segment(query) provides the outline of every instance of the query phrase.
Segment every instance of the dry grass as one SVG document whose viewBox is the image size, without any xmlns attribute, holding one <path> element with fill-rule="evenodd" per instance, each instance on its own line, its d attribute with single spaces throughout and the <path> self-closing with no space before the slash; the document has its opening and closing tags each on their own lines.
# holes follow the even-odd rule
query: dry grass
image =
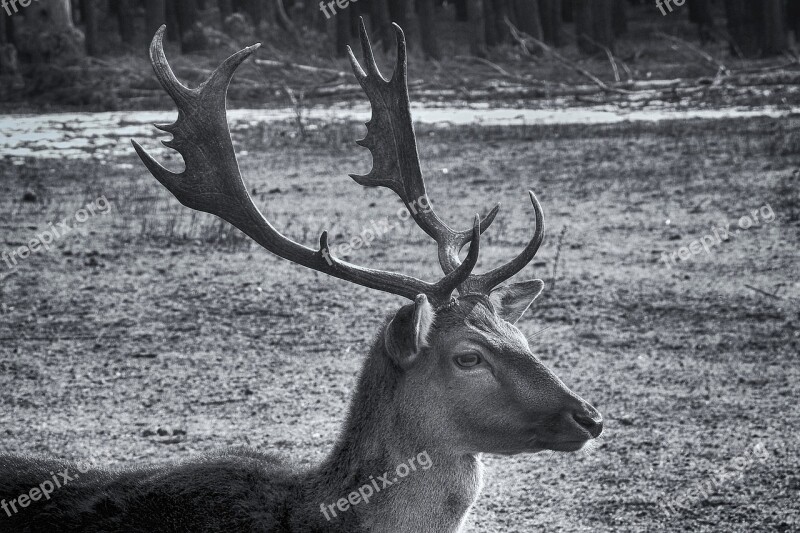
<svg viewBox="0 0 800 533">
<path fill-rule="evenodd" d="M 486 269 L 519 250 L 531 226 L 524 191 L 533 187 L 544 206 L 550 235 L 527 275 L 548 278 L 554 270 L 557 236 L 569 225 L 559 248 L 558 284 L 520 324 L 526 334 L 535 334 L 533 348 L 571 387 L 598 407 L 608 419 L 606 437 L 588 454 L 487 458 L 487 487 L 472 516 L 470 531 L 715 531 L 791 530 L 797 527 L 798 458 L 794 434 L 800 420 L 796 400 L 798 337 L 798 118 L 604 126 L 421 130 L 418 136 L 431 196 L 445 219 L 460 227 L 497 200 L 504 203 L 478 268 Z M 212 217 L 184 210 L 132 159 L 107 164 L 33 161 L 23 168 L 0 163 L 1 251 L 20 246 L 40 228 L 103 194 L 115 204 L 111 215 L 92 219 L 49 254 L 36 254 L 11 272 L 0 262 L 0 416 L 4 451 L 47 454 L 111 464 L 167 461 L 232 444 L 276 449 L 298 462 L 317 460 L 332 443 L 365 349 L 382 317 L 401 302 L 293 266 L 258 250 Z M 368 169 L 369 153 L 352 145 L 356 126 L 343 126 L 305 141 L 261 132 L 237 133 L 237 147 L 250 151 L 240 162 L 264 212 L 289 235 L 310 245 L 326 227 L 340 243 L 376 220 L 395 216 L 398 203 L 388 192 L 360 189 L 346 174 Z M 406 225 L 354 253 L 350 260 L 433 278 L 437 274 L 432 245 Z M 751 229 L 704 254 L 667 270 L 659 258 L 709 232 L 722 218 L 733 221 L 768 202 L 777 220 Z M 722 472 L 758 441 L 770 454 L 675 516 L 667 517 L 656 505 Z M 143 433 L 161 426 L 187 430 L 176 442 Z M 37 203 L 19 201 L 28 189 L 37 193 Z M 747 288 L 747 284 L 778 296 L 773 299 Z"/>
</svg>

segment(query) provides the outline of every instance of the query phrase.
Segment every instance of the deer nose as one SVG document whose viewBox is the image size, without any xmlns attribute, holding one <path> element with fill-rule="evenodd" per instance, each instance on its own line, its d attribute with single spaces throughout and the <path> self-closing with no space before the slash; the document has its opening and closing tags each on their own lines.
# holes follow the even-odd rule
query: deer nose
<svg viewBox="0 0 800 533">
<path fill-rule="evenodd" d="M 581 409 L 581 410 L 573 412 L 572 417 L 579 426 L 584 429 L 594 438 L 598 437 L 602 433 L 603 427 L 603 421 L 602 416 L 598 411 L 586 403 Z"/>
</svg>

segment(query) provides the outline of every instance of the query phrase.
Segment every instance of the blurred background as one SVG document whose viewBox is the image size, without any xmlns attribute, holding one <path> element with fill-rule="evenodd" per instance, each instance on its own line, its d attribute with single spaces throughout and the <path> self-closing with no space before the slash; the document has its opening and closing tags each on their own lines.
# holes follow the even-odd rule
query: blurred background
<svg viewBox="0 0 800 533">
<path fill-rule="evenodd" d="M 346 46 L 357 40 L 357 21 L 363 16 L 377 50 L 392 52 L 394 43 L 390 22 L 397 22 L 407 33 L 412 61 L 412 92 L 427 99 L 506 100 L 613 93 L 608 87 L 636 89 L 670 89 L 658 97 L 682 98 L 673 85 L 646 84 L 651 79 L 700 78 L 693 86 L 711 85 L 714 80 L 736 68 L 794 66 L 797 58 L 796 37 L 800 28 L 800 2 L 781 0 L 687 0 L 683 3 L 641 0 L 340 0 L 332 2 L 289 0 L 38 0 L 22 5 L 19 0 L 5 0 L 0 11 L 0 101 L 18 111 L 21 106 L 79 106 L 93 109 L 148 108 L 165 104 L 146 62 L 146 47 L 159 25 L 166 24 L 171 56 L 182 79 L 200 83 L 221 57 L 256 41 L 264 43 L 257 63 L 246 67 L 251 75 L 236 78 L 231 97 L 252 104 L 289 103 L 298 98 L 316 99 L 347 98 L 358 95 L 345 60 Z M 586 84 L 594 88 L 566 90 L 563 83 Z"/>
<path fill-rule="evenodd" d="M 400 205 L 390 190 L 359 187 L 347 175 L 369 173 L 372 157 L 354 141 L 364 136 L 370 108 L 345 55 L 349 43 L 359 58 L 358 19 L 364 17 L 383 75 L 390 74 L 396 52 L 390 20 L 407 32 L 412 111 L 423 173 L 436 210 L 451 227 L 467 228 L 473 216 L 501 201 L 502 210 L 481 241 L 480 273 L 515 257 L 531 236 L 531 212 L 526 190 L 533 189 L 544 208 L 548 234 L 534 261 L 516 279 L 543 278 L 546 290 L 517 325 L 531 340 L 532 351 L 568 385 L 604 413 L 604 437 L 585 453 L 486 457 L 486 485 L 465 529 L 471 533 L 713 531 L 799 531 L 800 323 L 800 120 L 799 0 L 461 0 L 339 0 L 326 2 L 289 0 L 24 0 L 0 0 L 0 453 L 29 454 L 120 467 L 179 461 L 228 446 L 248 446 L 309 465 L 325 457 L 340 429 L 364 355 L 383 317 L 402 303 L 398 299 L 312 272 L 271 256 L 220 219 L 182 207 L 145 169 L 129 144 L 133 137 L 169 169 L 181 170 L 182 156 L 157 142 L 168 136 L 151 125 L 175 121 L 176 109 L 156 80 L 146 50 L 158 26 L 167 24 L 166 54 L 180 81 L 196 87 L 230 54 L 259 40 L 264 46 L 238 69 L 229 92 L 229 127 L 247 188 L 273 225 L 297 241 L 314 247 L 325 229 L 335 250 L 368 229 L 391 222 L 393 229 L 342 258 L 435 281 L 441 275 L 432 241 L 412 224 L 395 223 Z M 64 219 L 76 227 L 44 249 L 31 240 Z M 104 198 L 112 208 L 78 225 L 75 214 Z M 732 236 L 704 252 L 699 245 L 728 227 Z"/>
</svg>

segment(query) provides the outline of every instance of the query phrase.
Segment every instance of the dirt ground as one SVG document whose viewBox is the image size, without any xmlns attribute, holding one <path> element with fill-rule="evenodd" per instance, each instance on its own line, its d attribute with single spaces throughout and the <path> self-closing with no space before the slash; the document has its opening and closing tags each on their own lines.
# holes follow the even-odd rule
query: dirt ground
<svg viewBox="0 0 800 533">
<path fill-rule="evenodd" d="M 418 140 L 432 199 L 442 217 L 459 228 L 500 200 L 504 206 L 487 237 L 478 270 L 487 269 L 516 253 L 528 239 L 531 212 L 524 192 L 533 188 L 544 207 L 549 232 L 538 257 L 523 275 L 546 280 L 546 294 L 520 323 L 535 351 L 570 387 L 595 405 L 608 420 L 602 441 L 583 453 L 486 457 L 486 487 L 470 518 L 469 532 L 684 531 L 799 531 L 800 458 L 797 449 L 799 367 L 800 117 L 784 118 L 603 126 L 421 129 Z M 300 463 L 319 460 L 334 440 L 366 348 L 382 319 L 402 301 L 302 269 L 252 246 L 213 217 L 183 209 L 148 173 L 133 155 L 109 162 L 31 160 L 22 166 L 0 159 L 0 251 L 10 252 L 67 216 L 75 230 L 11 268 L 0 262 L 0 452 L 41 454 L 108 465 L 156 463 L 191 457 L 220 447 L 244 445 L 278 452 Z M 353 143 L 362 127 L 348 124 L 301 142 L 286 124 L 275 131 L 238 131 L 235 138 L 243 172 L 265 213 L 282 231 L 311 246 L 326 227 L 340 244 L 376 222 L 388 221 L 394 228 L 351 254 L 351 261 L 434 278 L 438 275 L 434 247 L 420 231 L 397 217 L 399 202 L 387 191 L 362 189 L 346 175 L 368 170 L 371 156 Z M 714 247 L 673 263 L 668 257 L 726 225 L 733 235 Z M 112 202 L 111 210 L 77 224 L 74 213 L 101 196 Z M 760 217 L 746 230 L 739 218 L 755 216 Z"/>
</svg>

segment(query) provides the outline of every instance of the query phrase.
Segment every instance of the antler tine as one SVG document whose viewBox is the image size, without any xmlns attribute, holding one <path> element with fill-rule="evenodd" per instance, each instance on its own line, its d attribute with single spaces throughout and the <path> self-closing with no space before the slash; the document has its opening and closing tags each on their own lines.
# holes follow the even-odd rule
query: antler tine
<svg viewBox="0 0 800 533">
<path fill-rule="evenodd" d="M 535 228 L 534 235 L 520 254 L 509 262 L 483 274 L 471 276 L 459 289 L 468 292 L 487 294 L 496 286 L 515 275 L 531 261 L 536 254 L 544 238 L 545 230 L 543 211 L 538 200 L 532 191 L 528 191 L 531 203 L 533 207 L 535 216 Z"/>
<path fill-rule="evenodd" d="M 170 172 L 148 154 L 136 141 L 132 141 L 134 148 L 150 172 L 183 204 L 191 208 L 216 215 L 232 224 L 267 250 L 285 259 L 320 272 L 367 287 L 414 299 L 420 294 L 425 294 L 434 302 L 443 303 L 448 300 L 452 291 L 468 278 L 477 261 L 480 245 L 480 234 L 477 222 L 470 237 L 472 241 L 467 259 L 437 283 L 429 283 L 410 276 L 362 267 L 334 258 L 330 251 L 327 232 L 321 233 L 319 250 L 308 248 L 288 238 L 275 229 L 255 205 L 242 178 L 231 139 L 226 117 L 226 96 L 228 87 L 236 68 L 260 46 L 249 47 L 229 57 L 197 88 L 189 89 L 178 81 L 168 63 L 163 50 L 164 26 L 155 33 L 150 49 L 151 60 L 158 79 L 178 107 L 178 119 L 174 124 L 158 126 L 173 135 L 173 140 L 164 143 L 182 154 L 186 169 L 180 173 Z"/>
<path fill-rule="evenodd" d="M 369 99 L 372 107 L 372 116 L 367 125 L 367 135 L 356 143 L 370 150 L 373 158 L 373 168 L 367 175 L 350 175 L 358 183 L 367 187 L 383 186 L 392 190 L 398 195 L 419 227 L 437 242 L 439 262 L 445 274 L 453 272 L 460 265 L 459 252 L 472 238 L 472 230 L 455 231 L 442 221 L 431 206 L 421 171 L 410 109 L 407 81 L 407 59 L 405 38 L 402 30 L 397 24 L 393 24 L 397 41 L 397 55 L 394 69 L 391 79 L 387 81 L 379 72 L 363 19 L 360 22 L 360 38 L 366 71 L 362 68 L 349 46 L 348 54 L 356 77 Z M 479 233 L 485 231 L 492 223 L 499 209 L 499 203 L 479 223 Z"/>
<path fill-rule="evenodd" d="M 166 29 L 166 25 L 162 25 L 158 29 L 151 43 L 149 50 L 151 61 L 156 75 L 161 85 L 172 98 L 176 101 L 180 100 L 184 104 L 196 93 L 184 85 L 177 79 L 166 58 L 163 48 L 163 39 Z"/>
</svg>

